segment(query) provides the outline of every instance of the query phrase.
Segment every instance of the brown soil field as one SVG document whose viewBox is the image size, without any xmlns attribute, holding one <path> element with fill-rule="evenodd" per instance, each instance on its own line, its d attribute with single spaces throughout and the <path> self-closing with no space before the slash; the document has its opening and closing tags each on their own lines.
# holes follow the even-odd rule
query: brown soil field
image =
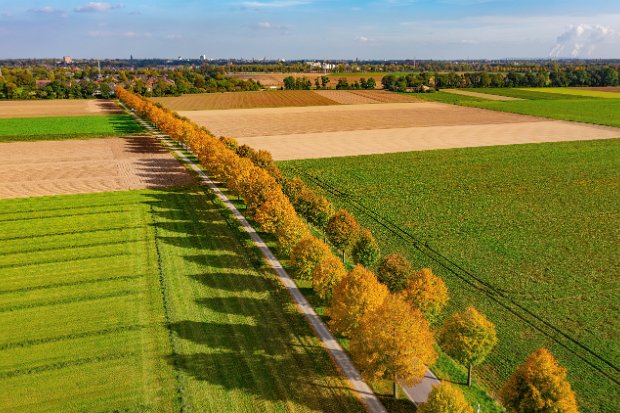
<svg viewBox="0 0 620 413">
<path fill-rule="evenodd" d="M 158 102 L 172 110 L 212 110 L 262 108 L 296 107 L 315 106 L 337 105 L 337 103 L 312 91 L 293 90 L 291 91 L 268 91 L 246 92 L 213 93 L 203 94 L 190 94 L 177 97 L 167 97 L 153 98 L 152 100 Z"/>
<path fill-rule="evenodd" d="M 420 101 L 413 97 L 390 92 L 381 90 L 317 90 L 314 92 L 341 104 L 349 105 L 354 104 L 368 104 L 391 103 L 414 103 Z"/>
<path fill-rule="evenodd" d="M 19 101 L 15 100 L 7 101 L 0 101 L 0 118 L 46 117 L 59 116 L 76 116 L 105 115 L 115 113 L 122 113 L 119 107 L 112 100 L 59 100 L 26 100 Z"/>
<path fill-rule="evenodd" d="M 101 192 L 163 187 L 191 184 L 194 178 L 168 151 L 151 137 L 130 137 L 86 140 L 4 143 L 0 144 L 0 198 L 9 198 Z"/>
<path fill-rule="evenodd" d="M 573 87 L 572 89 L 590 90 L 606 92 L 615 92 L 620 93 L 620 86 L 609 86 L 605 87 Z"/>
<path fill-rule="evenodd" d="M 525 100 L 519 98 L 503 96 L 495 95 L 484 93 L 454 89 L 441 89 L 442 92 L 445 92 L 455 94 L 468 96 L 475 97 L 483 99 L 499 101 L 510 101 Z"/>
<path fill-rule="evenodd" d="M 185 116 L 219 136 L 241 137 L 319 133 L 329 132 L 437 126 L 450 126 L 507 123 L 534 122 L 541 122 L 545 119 L 479 109 L 429 102 L 421 102 L 416 104 L 406 103 L 330 106 L 302 108 L 259 109 L 215 111 L 195 111 L 179 112 L 180 116 Z"/>
<path fill-rule="evenodd" d="M 264 149 L 271 152 L 275 160 L 289 160 L 377 154 L 440 149 L 565 141 L 620 138 L 620 129 L 560 121 L 529 122 L 450 126 L 438 126 L 337 132 L 247 137 L 238 139 L 239 143 L 248 145 L 257 149 Z"/>
</svg>

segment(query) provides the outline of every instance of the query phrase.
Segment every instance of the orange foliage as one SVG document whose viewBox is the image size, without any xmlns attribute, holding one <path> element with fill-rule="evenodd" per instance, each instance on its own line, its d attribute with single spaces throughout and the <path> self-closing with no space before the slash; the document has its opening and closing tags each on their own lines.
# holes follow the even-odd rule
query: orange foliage
<svg viewBox="0 0 620 413">
<path fill-rule="evenodd" d="M 565 413 L 579 413 L 575 394 L 567 380 L 567 370 L 559 365 L 552 353 L 545 348 L 541 348 L 528 357 L 524 364 L 520 365 L 503 387 L 500 393 L 502 401 L 509 412 L 520 413 L 544 413 L 548 412 Z"/>
<path fill-rule="evenodd" d="M 442 279 L 432 273 L 431 269 L 425 268 L 412 275 L 406 288 L 402 293 L 405 298 L 415 307 L 419 309 L 427 318 L 430 322 L 436 318 L 446 305 L 448 300 L 448 290 Z"/>
<path fill-rule="evenodd" d="M 142 117 L 148 119 L 159 129 L 176 141 L 185 144 L 194 153 L 205 168 L 224 182 L 234 194 L 240 196 L 247 205 L 249 217 L 257 221 L 262 231 L 273 233 L 282 249 L 287 252 L 307 234 L 307 230 L 288 199 L 283 195 L 281 187 L 271 174 L 250 160 L 241 157 L 228 147 L 226 141 L 216 138 L 205 129 L 177 116 L 173 113 L 127 91 L 121 87 L 117 87 L 115 91 L 118 98 Z M 272 162 L 268 153 L 257 152 L 257 158 L 259 162 L 267 164 Z"/>
<path fill-rule="evenodd" d="M 312 283 L 314 289 L 321 298 L 330 300 L 333 294 L 333 290 L 347 274 L 344 266 L 340 259 L 339 259 L 331 254 L 314 268 L 312 275 Z"/>
<path fill-rule="evenodd" d="M 374 274 L 362 266 L 358 264 L 354 269 L 349 272 L 335 288 L 333 294 L 331 307 L 328 309 L 328 313 L 331 318 L 329 325 L 336 332 L 348 337 L 358 327 L 359 321 L 366 312 L 373 311 L 381 305 L 389 293 L 386 286 L 378 282 Z"/>
<path fill-rule="evenodd" d="M 358 327 L 352 331 L 349 349 L 353 358 L 364 377 L 370 380 L 376 380 L 384 378 L 392 379 L 396 378 L 408 385 L 414 385 L 420 382 L 426 373 L 427 366 L 433 364 L 438 357 L 434 347 L 435 342 L 429 324 L 420 311 L 412 308 L 400 295 L 388 295 L 380 306 L 372 311 L 367 311 L 360 319 Z"/>
<path fill-rule="evenodd" d="M 462 391 L 457 387 L 447 382 L 443 382 L 442 384 L 434 387 L 425 403 L 421 405 L 417 412 L 420 413 L 473 413 L 474 411 L 470 404 L 466 401 Z"/>
<path fill-rule="evenodd" d="M 313 236 L 310 236 L 303 239 L 292 249 L 291 256 L 291 264 L 294 268 L 296 277 L 300 279 L 310 279 L 316 267 L 326 258 L 331 255 L 331 252 L 325 243 Z"/>
</svg>

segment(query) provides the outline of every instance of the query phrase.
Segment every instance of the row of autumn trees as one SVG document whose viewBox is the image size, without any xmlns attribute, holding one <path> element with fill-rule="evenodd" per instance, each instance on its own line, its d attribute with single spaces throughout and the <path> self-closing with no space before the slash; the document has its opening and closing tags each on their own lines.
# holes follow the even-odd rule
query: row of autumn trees
<svg viewBox="0 0 620 413">
<path fill-rule="evenodd" d="M 119 99 L 178 142 L 185 144 L 212 173 L 224 182 L 230 191 L 244 201 L 247 215 L 259 225 L 260 230 L 274 235 L 281 250 L 289 254 L 295 278 L 310 280 L 318 296 L 327 301 L 331 330 L 349 339 L 351 356 L 366 379 L 373 380 L 385 378 L 411 385 L 421 382 L 428 367 L 437 360 L 436 341 L 448 355 L 469 368 L 482 362 L 497 343 L 494 325 L 473 307 L 449 317 L 435 335 L 430 326 L 448 302 L 448 292 L 444 282 L 427 268 L 416 272 L 405 258 L 397 254 L 388 255 L 382 259 L 378 245 L 370 231 L 363 229 L 346 210 L 337 211 L 325 197 L 318 195 L 298 179 L 285 180 L 268 152 L 255 150 L 228 138 L 217 138 L 204 129 L 143 98 L 137 96 L 120 87 L 115 90 Z M 502 393 L 505 405 L 515 412 L 534 412 L 547 410 L 526 410 L 533 404 L 555 403 L 558 392 L 532 393 L 529 378 L 533 369 L 522 367 L 507 383 Z M 443 383 L 432 392 L 422 412 L 472 412 L 459 389 Z M 557 367 L 548 383 L 566 383 L 568 393 L 573 394 L 565 378 L 565 373 L 549 353 L 543 353 L 550 357 L 547 364 Z M 317 229 L 325 233 L 325 240 L 314 237 L 298 213 Z M 347 253 L 356 265 L 349 272 L 345 267 Z M 342 260 L 334 255 L 326 240 L 342 254 Z M 574 410 L 566 409 L 557 412 L 576 412 L 576 402 Z"/>
</svg>

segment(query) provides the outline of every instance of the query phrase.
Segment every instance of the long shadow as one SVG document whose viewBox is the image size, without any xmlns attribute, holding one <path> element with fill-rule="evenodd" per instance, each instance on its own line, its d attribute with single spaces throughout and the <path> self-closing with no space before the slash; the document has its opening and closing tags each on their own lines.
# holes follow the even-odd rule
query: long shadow
<svg viewBox="0 0 620 413">
<path fill-rule="evenodd" d="M 261 401 L 284 405 L 291 402 L 300 407 L 318 411 L 363 411 L 361 404 L 348 389 L 326 352 L 315 339 L 303 316 L 296 311 L 287 293 L 272 276 L 260 271 L 250 256 L 257 253 L 246 249 L 235 233 L 239 230 L 225 217 L 221 215 L 220 208 L 198 189 L 173 188 L 150 191 L 146 202 L 151 206 L 157 239 L 163 246 L 175 248 L 192 268 L 198 263 L 211 270 L 203 272 L 193 271 L 185 276 L 193 292 L 185 296 L 183 300 L 192 300 L 198 311 L 191 311 L 192 319 L 172 319 L 167 326 L 177 351 L 168 356 L 168 362 L 181 374 L 226 390 L 239 390 L 255 396 L 258 411 Z M 172 274 L 164 274 L 164 278 L 181 276 Z"/>
<path fill-rule="evenodd" d="M 129 115 L 123 114 L 117 115 L 111 115 L 107 117 L 108 122 L 112 127 L 115 133 L 121 136 L 128 135 L 132 135 L 146 132 L 145 129 Z"/>
</svg>

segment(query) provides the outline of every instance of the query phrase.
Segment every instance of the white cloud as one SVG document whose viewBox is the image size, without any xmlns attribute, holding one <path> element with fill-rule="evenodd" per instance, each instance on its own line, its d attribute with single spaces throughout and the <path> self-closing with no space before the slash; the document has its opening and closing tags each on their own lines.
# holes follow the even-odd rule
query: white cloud
<svg viewBox="0 0 620 413">
<path fill-rule="evenodd" d="M 87 36 L 94 37 L 112 37 L 135 38 L 151 38 L 152 34 L 149 32 L 144 32 L 128 31 L 124 32 L 102 31 L 90 31 Z"/>
<path fill-rule="evenodd" d="M 355 41 L 361 43 L 368 43 L 372 40 L 365 36 L 358 36 L 354 38 Z"/>
<path fill-rule="evenodd" d="M 277 25 L 270 22 L 264 21 L 265 22 L 260 22 L 253 26 L 254 30 L 279 32 L 282 34 L 287 34 L 290 32 L 290 28 L 288 26 L 284 25 Z"/>
<path fill-rule="evenodd" d="M 80 13 L 91 13 L 106 12 L 111 10 L 123 8 L 125 6 L 121 4 L 114 4 L 102 2 L 90 2 L 83 6 L 76 7 L 73 11 Z"/>
<path fill-rule="evenodd" d="M 600 25 L 579 24 L 575 26 L 570 26 L 567 31 L 558 36 L 556 43 L 550 51 L 549 56 L 554 58 L 563 57 L 590 57 L 597 47 L 603 44 L 616 41 L 620 42 L 620 32 L 616 31 L 609 27 Z"/>
</svg>

